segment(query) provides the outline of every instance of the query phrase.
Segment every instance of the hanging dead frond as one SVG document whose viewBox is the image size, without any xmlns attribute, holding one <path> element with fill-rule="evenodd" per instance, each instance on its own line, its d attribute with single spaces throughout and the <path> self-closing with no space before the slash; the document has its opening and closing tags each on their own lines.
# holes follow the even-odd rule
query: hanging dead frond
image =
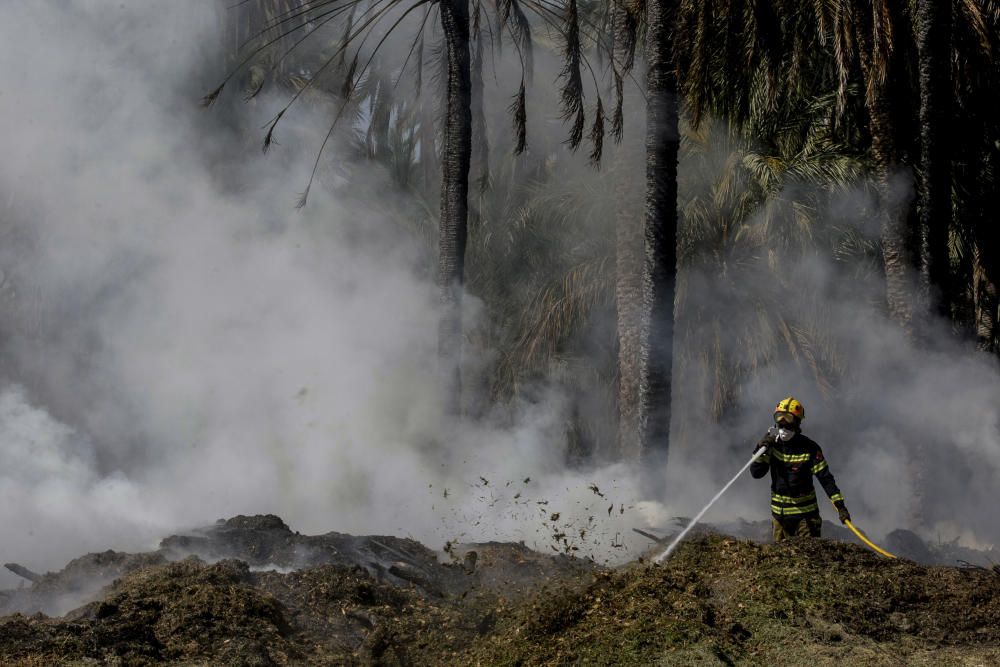
<svg viewBox="0 0 1000 667">
<path fill-rule="evenodd" d="M 624 95 L 624 83 L 621 75 L 616 72 L 614 76 L 615 90 L 615 107 L 612 122 L 612 135 L 616 144 L 621 142 L 623 137 L 624 123 L 623 117 Z"/>
<path fill-rule="evenodd" d="M 640 22 L 637 8 L 629 5 L 620 0 L 615 3 L 614 32 L 614 66 L 622 76 L 628 75 L 633 70 Z"/>
<path fill-rule="evenodd" d="M 277 125 L 287 110 L 283 108 L 272 121 L 270 124 L 263 143 L 262 150 L 266 154 L 273 143 L 277 143 L 274 139 L 274 132 Z"/>
<path fill-rule="evenodd" d="M 312 184 L 309 184 L 303 192 L 299 194 L 298 198 L 295 204 L 295 209 L 300 209 L 304 208 L 307 202 L 310 188 Z"/>
<path fill-rule="evenodd" d="M 502 25 L 506 26 L 511 35 L 512 40 L 520 56 L 523 69 L 523 74 L 530 85 L 533 79 L 533 60 L 531 26 L 518 0 L 499 0 L 497 5 Z"/>
<path fill-rule="evenodd" d="M 526 95 L 524 78 L 522 78 L 520 84 L 519 90 L 514 100 L 509 109 L 512 115 L 515 136 L 516 138 L 514 152 L 515 156 L 523 153 L 526 148 Z"/>
<path fill-rule="evenodd" d="M 577 0 L 568 0 L 566 16 L 565 43 L 563 48 L 564 66 L 560 76 L 563 80 L 561 95 L 562 118 L 566 120 L 573 119 L 567 143 L 572 150 L 576 150 L 582 141 L 585 119 L 583 99 L 584 93 L 581 73 L 582 49 L 580 41 L 579 18 Z"/>
<path fill-rule="evenodd" d="M 592 149 L 588 157 L 589 161 L 592 166 L 599 167 L 603 152 L 603 144 L 605 129 L 605 116 L 602 98 L 598 96 L 597 102 L 594 114 L 594 120 L 590 132 L 589 138 L 592 145 Z"/>
<path fill-rule="evenodd" d="M 356 52 L 349 66 L 343 83 L 341 87 L 341 96 L 344 100 L 348 100 L 355 85 L 355 75 L 357 70 L 359 55 L 360 54 Z"/>
<path fill-rule="evenodd" d="M 217 99 L 227 83 L 223 82 L 218 88 L 201 98 L 200 103 L 201 106 L 206 108 L 211 106 Z"/>
<path fill-rule="evenodd" d="M 616 143 L 620 143 L 623 137 L 624 125 L 623 109 L 624 105 L 624 79 L 631 71 L 634 65 L 634 58 L 637 40 L 638 22 L 635 15 L 622 0 L 615 0 L 612 5 L 612 66 L 615 100 L 615 104 L 612 122 L 612 134 Z"/>
</svg>

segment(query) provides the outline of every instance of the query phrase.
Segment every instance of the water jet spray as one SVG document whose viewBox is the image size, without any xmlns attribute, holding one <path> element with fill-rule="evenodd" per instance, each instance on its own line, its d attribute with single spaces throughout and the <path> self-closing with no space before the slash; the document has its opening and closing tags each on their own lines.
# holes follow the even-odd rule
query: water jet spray
<svg viewBox="0 0 1000 667">
<path fill-rule="evenodd" d="M 654 563 L 659 564 L 666 560 L 680 542 L 687 534 L 698 522 L 707 511 L 732 485 L 755 461 L 767 451 L 767 446 L 762 446 L 755 450 L 751 457 L 747 462 L 721 490 L 717 492 L 713 498 L 704 506 L 661 554 L 654 559 Z"/>
</svg>

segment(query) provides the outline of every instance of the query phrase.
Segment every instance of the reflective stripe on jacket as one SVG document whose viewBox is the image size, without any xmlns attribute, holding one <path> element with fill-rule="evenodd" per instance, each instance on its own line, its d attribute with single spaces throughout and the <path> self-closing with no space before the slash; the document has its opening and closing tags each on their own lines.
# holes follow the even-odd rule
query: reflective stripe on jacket
<svg viewBox="0 0 1000 667">
<path fill-rule="evenodd" d="M 754 478 L 762 478 L 769 470 L 771 474 L 771 511 L 775 517 L 803 515 L 818 513 L 818 503 L 813 483 L 813 475 L 817 478 L 826 493 L 834 503 L 843 502 L 843 496 L 840 492 L 821 449 L 816 442 L 799 433 L 786 442 L 767 437 L 760 442 L 769 446 L 769 451 L 751 465 L 750 472 Z"/>
</svg>

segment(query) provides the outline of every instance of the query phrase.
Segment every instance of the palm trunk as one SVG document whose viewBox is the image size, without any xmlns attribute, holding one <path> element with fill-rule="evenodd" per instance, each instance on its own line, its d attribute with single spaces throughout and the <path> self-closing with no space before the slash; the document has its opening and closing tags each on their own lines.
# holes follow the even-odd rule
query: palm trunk
<svg viewBox="0 0 1000 667">
<path fill-rule="evenodd" d="M 886 297 L 889 316 L 894 320 L 908 338 L 914 339 L 913 317 L 916 288 L 915 273 L 907 242 L 909 211 L 908 200 L 901 201 L 900 195 L 894 192 L 890 177 L 892 168 L 897 162 L 895 143 L 886 109 L 887 103 L 882 94 L 878 94 L 873 104 L 868 105 L 871 122 L 873 160 L 878 171 L 879 181 L 881 228 L 881 239 L 886 285 Z M 911 498 L 909 517 L 910 526 L 915 529 L 923 524 L 923 513 L 925 480 L 923 445 L 921 441 L 914 440 L 907 463 L 908 475 L 914 491 Z"/>
<path fill-rule="evenodd" d="M 898 157 L 884 88 L 869 99 L 868 108 L 872 138 L 872 156 L 877 172 L 880 206 L 881 226 L 880 230 L 886 286 L 886 302 L 890 318 L 896 322 L 908 337 L 913 337 L 914 290 L 916 283 L 908 245 L 908 200 L 895 191 L 892 179 L 893 169 L 898 167 Z"/>
<path fill-rule="evenodd" d="M 641 451 L 641 419 L 640 390 L 642 369 L 641 356 L 641 340 L 642 336 L 644 244 L 642 218 L 637 203 L 638 189 L 635 168 L 642 149 L 638 131 L 622 122 L 620 126 L 622 131 L 621 143 L 616 148 L 614 168 L 616 207 L 616 283 L 615 288 L 618 360 L 618 380 L 617 395 L 618 421 L 616 446 L 619 457 L 625 460 L 637 460 Z M 621 79 L 631 67 L 631 55 L 628 48 L 629 36 L 628 15 L 624 4 L 615 2 L 612 8 L 614 25 L 614 58 L 617 77 Z"/>
<path fill-rule="evenodd" d="M 447 53 L 446 111 L 443 141 L 438 285 L 440 290 L 439 354 L 446 380 L 446 406 L 449 413 L 456 415 L 461 411 L 461 378 L 462 314 L 461 303 L 464 280 L 464 264 L 467 239 L 469 176 L 472 134 L 469 11 L 469 0 L 441 0 L 440 11 Z"/>
<path fill-rule="evenodd" d="M 908 222 L 912 203 L 900 189 L 894 178 L 894 170 L 900 169 L 900 154 L 897 129 L 893 124 L 889 87 L 898 63 L 896 53 L 884 53 L 878 39 L 891 41 L 892 35 L 875 36 L 873 26 L 866 26 L 859 33 L 860 61 L 864 81 L 867 87 L 865 102 L 870 127 L 872 160 L 878 181 L 880 230 L 886 286 L 886 303 L 889 316 L 904 332 L 909 339 L 913 337 L 913 316 L 917 282 L 911 255 L 912 239 Z"/>
<path fill-rule="evenodd" d="M 641 347 L 642 336 L 644 247 L 642 219 L 634 203 L 636 194 L 635 181 L 629 167 L 633 156 L 624 142 L 617 149 L 614 169 L 616 180 L 616 297 L 618 353 L 618 412 L 617 447 L 620 457 L 626 460 L 637 460 L 641 451 L 641 416 L 640 391 L 642 370 Z M 625 142 L 630 137 L 626 128 Z"/>
<path fill-rule="evenodd" d="M 919 52 L 920 116 L 920 225 L 922 232 L 922 265 L 924 284 L 931 309 L 946 317 L 951 315 L 950 300 L 952 293 L 950 275 L 949 236 L 951 224 L 951 182 L 949 149 L 950 141 L 951 52 L 950 37 L 952 11 L 951 0 L 920 0 L 917 4 L 917 40 Z"/>
<path fill-rule="evenodd" d="M 646 196 L 644 225 L 645 255 L 643 278 L 643 305 L 646 319 L 641 344 L 643 368 L 640 387 L 642 412 L 642 457 L 659 466 L 665 462 L 669 441 L 672 357 L 676 283 L 677 201 L 677 171 L 679 142 L 677 81 L 672 56 L 672 40 L 677 0 L 647 0 L 647 24 L 646 47 L 647 65 Z"/>
</svg>

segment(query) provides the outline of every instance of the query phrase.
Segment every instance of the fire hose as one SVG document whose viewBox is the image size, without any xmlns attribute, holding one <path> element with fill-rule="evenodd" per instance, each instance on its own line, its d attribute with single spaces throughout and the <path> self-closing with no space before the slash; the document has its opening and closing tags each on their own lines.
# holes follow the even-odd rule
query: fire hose
<svg viewBox="0 0 1000 667">
<path fill-rule="evenodd" d="M 762 446 L 755 451 L 749 460 L 739 471 L 695 516 L 688 524 L 674 539 L 663 552 L 656 557 L 652 562 L 659 564 L 666 560 L 685 536 L 698 522 L 708 510 L 756 460 L 762 456 L 767 450 L 767 446 Z M 847 520 L 843 523 L 867 546 L 878 553 L 888 558 L 898 558 L 894 555 L 879 547 L 868 539 L 860 530 L 855 527 L 851 521 Z"/>
<path fill-rule="evenodd" d="M 843 522 L 863 543 L 878 553 L 888 558 L 894 559 L 898 558 L 895 555 L 881 548 L 869 540 L 860 530 L 856 528 L 850 520 Z"/>
</svg>

